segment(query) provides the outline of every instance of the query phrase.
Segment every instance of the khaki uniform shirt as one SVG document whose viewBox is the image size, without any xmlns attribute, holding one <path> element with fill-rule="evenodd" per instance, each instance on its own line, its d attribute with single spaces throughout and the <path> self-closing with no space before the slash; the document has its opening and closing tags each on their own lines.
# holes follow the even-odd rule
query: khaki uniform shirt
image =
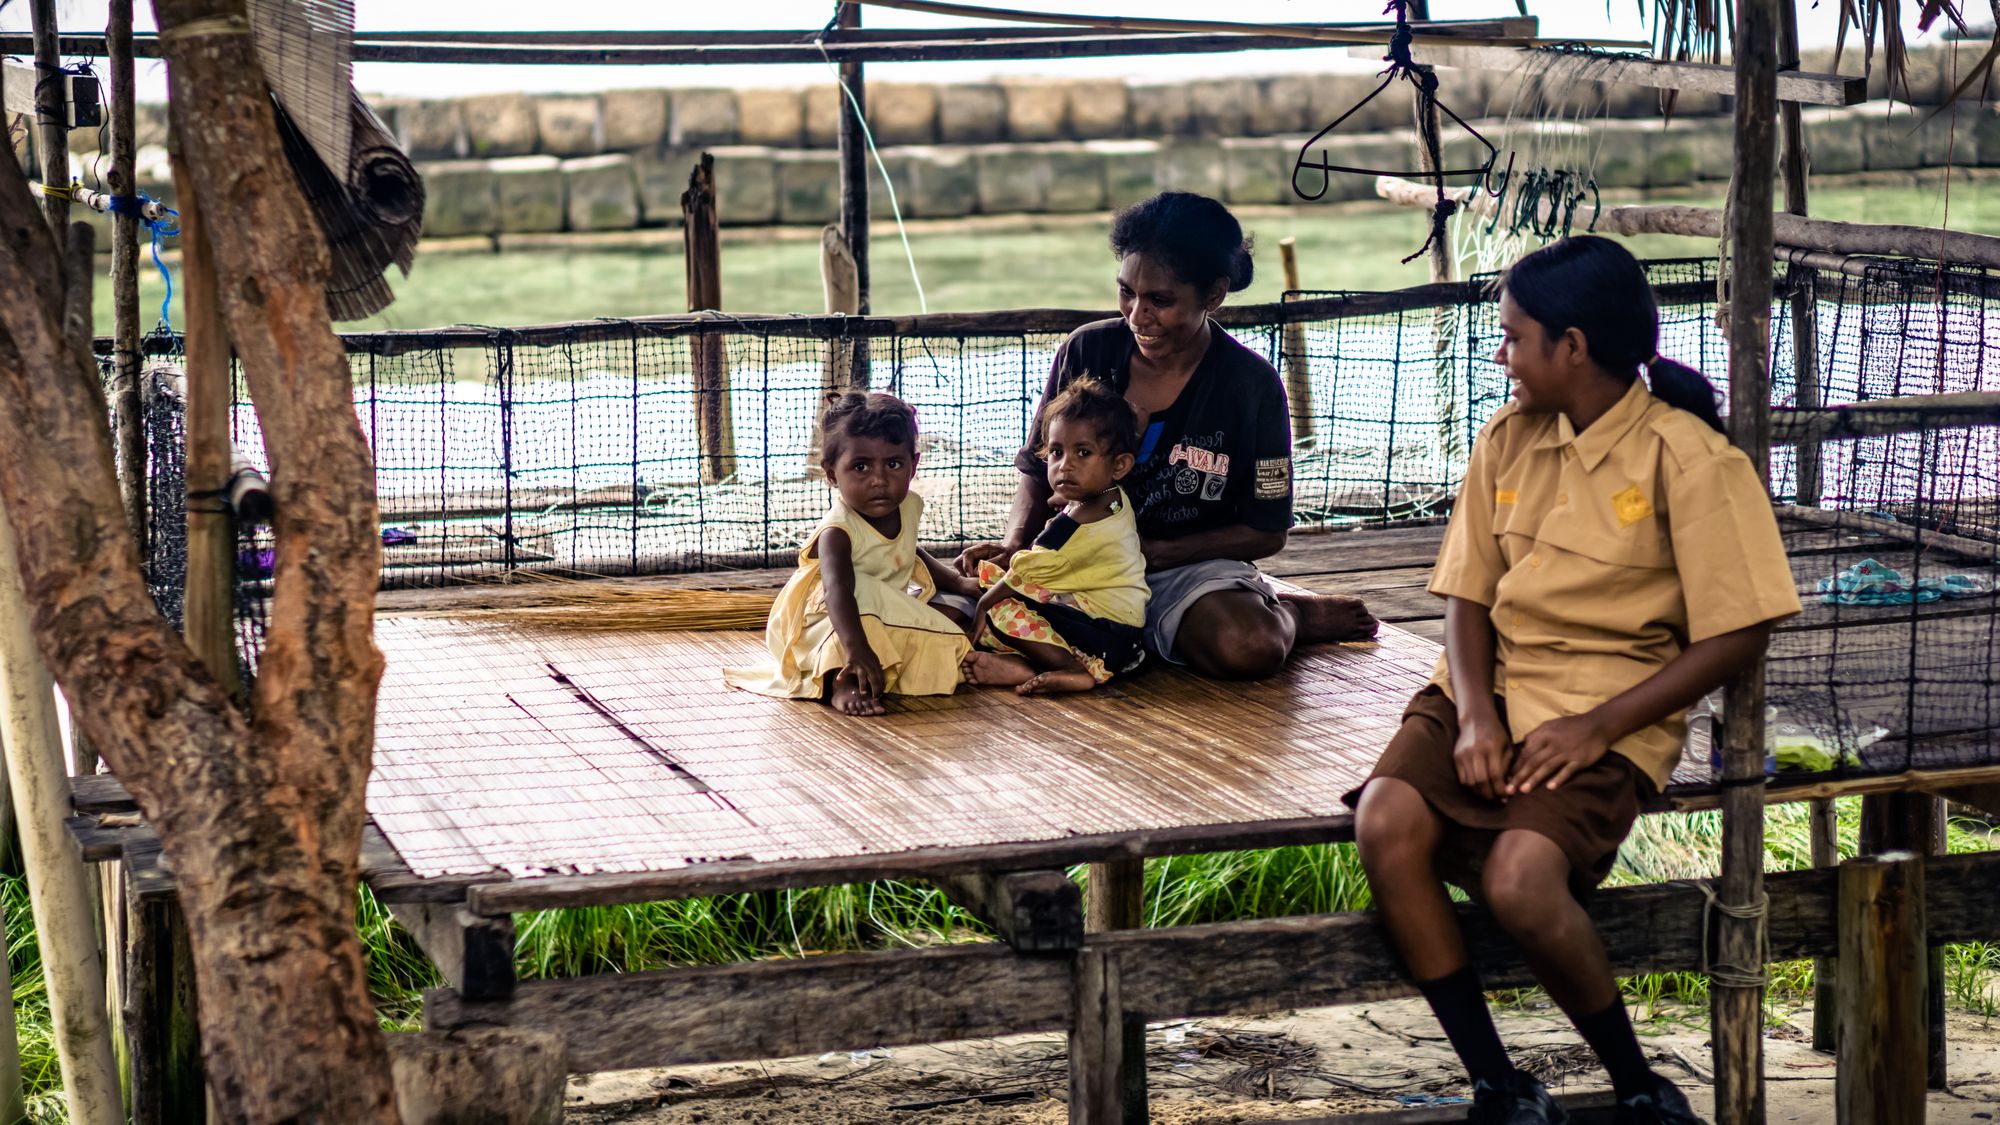
<svg viewBox="0 0 2000 1125">
<path fill-rule="evenodd" d="M 1636 380 L 1623 399 L 1580 435 L 1566 416 L 1522 413 L 1512 401 L 1497 413 L 1478 437 L 1428 590 L 1489 606 L 1496 637 L 1495 692 L 1505 698 L 1507 722 L 1516 744 L 1548 720 L 1586 712 L 1650 677 L 1691 643 L 1801 612 L 1800 602 L 1767 494 L 1746 457 L 1698 417 L 1653 398 L 1643 380 Z M 1663 789 L 1682 754 L 1686 716 L 1677 715 L 1618 740 L 1613 747 Z M 1432 681 L 1451 694 L 1447 662 L 1441 657 Z"/>
</svg>

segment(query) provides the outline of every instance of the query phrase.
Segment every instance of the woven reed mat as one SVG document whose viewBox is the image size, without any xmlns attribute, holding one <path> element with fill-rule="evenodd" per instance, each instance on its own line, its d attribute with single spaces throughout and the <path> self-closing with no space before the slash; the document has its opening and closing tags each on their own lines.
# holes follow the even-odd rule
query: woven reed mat
<svg viewBox="0 0 2000 1125">
<path fill-rule="evenodd" d="M 1389 625 L 1375 644 L 1304 648 L 1280 677 L 1254 684 L 1218 683 L 1161 665 L 1085 695 L 1024 698 L 1006 690 L 963 688 L 951 697 L 893 697 L 883 718 L 848 719 L 814 702 L 776 700 L 726 688 L 717 669 L 758 660 L 762 637 L 750 632 L 585 633 L 417 615 L 376 622 L 389 667 L 381 689 L 369 812 L 415 874 L 425 877 L 501 870 L 513 876 L 658 871 L 724 858 L 767 860 L 877 855 L 907 850 L 1348 814 L 1338 798 L 1366 777 L 1411 695 L 1427 681 L 1439 646 Z"/>
</svg>

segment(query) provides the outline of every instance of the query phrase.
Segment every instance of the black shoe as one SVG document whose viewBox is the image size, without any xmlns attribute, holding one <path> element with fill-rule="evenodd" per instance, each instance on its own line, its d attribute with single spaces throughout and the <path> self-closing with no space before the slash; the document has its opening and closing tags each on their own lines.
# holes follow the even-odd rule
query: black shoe
<svg viewBox="0 0 2000 1125">
<path fill-rule="evenodd" d="M 1670 1082 L 1661 1077 L 1652 1090 L 1618 1100 L 1616 1118 L 1619 1125 L 1707 1125 L 1694 1112 L 1684 1094 Z"/>
<path fill-rule="evenodd" d="M 1552 1097 L 1542 1084 L 1525 1073 L 1515 1071 L 1496 1081 L 1480 1080 L 1475 1082 L 1473 1108 L 1467 1120 L 1478 1125 L 1565 1125 L 1569 1115 Z"/>
</svg>

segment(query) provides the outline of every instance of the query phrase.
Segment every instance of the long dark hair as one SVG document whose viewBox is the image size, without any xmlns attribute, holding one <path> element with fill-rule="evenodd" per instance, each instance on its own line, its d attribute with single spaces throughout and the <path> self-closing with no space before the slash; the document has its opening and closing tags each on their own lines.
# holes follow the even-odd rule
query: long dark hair
<svg viewBox="0 0 2000 1125">
<path fill-rule="evenodd" d="M 1123 209 L 1114 216 L 1109 245 L 1120 260 L 1134 253 L 1143 253 L 1162 262 L 1174 275 L 1205 297 L 1217 280 L 1226 280 L 1228 292 L 1244 290 L 1253 281 L 1252 243 L 1227 207 L 1212 198 L 1183 191 L 1166 191 Z"/>
<path fill-rule="evenodd" d="M 1555 340 L 1573 327 L 1583 334 L 1590 358 L 1611 373 L 1630 378 L 1645 366 L 1653 396 L 1696 415 L 1719 432 L 1727 432 L 1717 410 L 1717 390 L 1702 374 L 1687 365 L 1658 357 L 1659 319 L 1657 303 L 1641 265 L 1621 244 L 1600 236 L 1578 235 L 1555 242 L 1521 257 L 1501 276 L 1500 287 Z"/>
</svg>

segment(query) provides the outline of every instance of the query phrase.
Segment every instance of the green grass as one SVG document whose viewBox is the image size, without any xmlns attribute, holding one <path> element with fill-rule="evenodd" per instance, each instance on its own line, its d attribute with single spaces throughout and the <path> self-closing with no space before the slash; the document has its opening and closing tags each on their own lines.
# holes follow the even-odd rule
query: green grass
<svg viewBox="0 0 2000 1125">
<path fill-rule="evenodd" d="M 677 245 L 670 242 L 646 248 L 421 254 L 411 278 L 391 277 L 399 299 L 383 315 L 345 329 L 431 328 L 454 323 L 513 325 L 685 311 L 684 267 Z M 1115 303 L 1113 264 L 1106 243 L 1106 216 L 1022 220 L 1004 225 L 927 224 L 909 239 L 932 311 L 964 311 L 1030 307 L 1111 308 Z M 1245 225 L 1259 241 L 1257 280 L 1232 301 L 1275 301 L 1281 290 L 1276 242 L 1295 236 L 1306 288 L 1382 291 L 1426 282 L 1425 262 L 1399 263 L 1424 240 L 1423 217 L 1416 211 L 1352 204 L 1325 208 L 1245 210 Z M 723 244 L 724 308 L 748 312 L 818 312 L 822 307 L 817 239 L 775 238 L 769 231 L 729 230 Z M 1936 226 L 1945 212 L 1943 194 L 1935 187 L 1869 188 L 1843 187 L 1815 192 L 1812 214 L 1834 219 Z M 877 222 L 871 244 L 872 310 L 883 315 L 916 312 L 916 292 L 893 223 Z M 2000 235 L 2000 190 L 1958 176 L 1951 191 L 1949 215 L 1952 228 Z M 1714 255 L 1713 240 L 1649 235 L 1625 240 L 1642 257 Z M 163 282 L 148 260 L 141 272 L 141 323 L 156 321 Z M 98 331 L 110 332 L 108 285 L 96 286 Z M 1675 201 L 1720 205 L 1721 187 L 1676 195 Z M 177 293 L 173 316 L 181 324 Z"/>
</svg>

